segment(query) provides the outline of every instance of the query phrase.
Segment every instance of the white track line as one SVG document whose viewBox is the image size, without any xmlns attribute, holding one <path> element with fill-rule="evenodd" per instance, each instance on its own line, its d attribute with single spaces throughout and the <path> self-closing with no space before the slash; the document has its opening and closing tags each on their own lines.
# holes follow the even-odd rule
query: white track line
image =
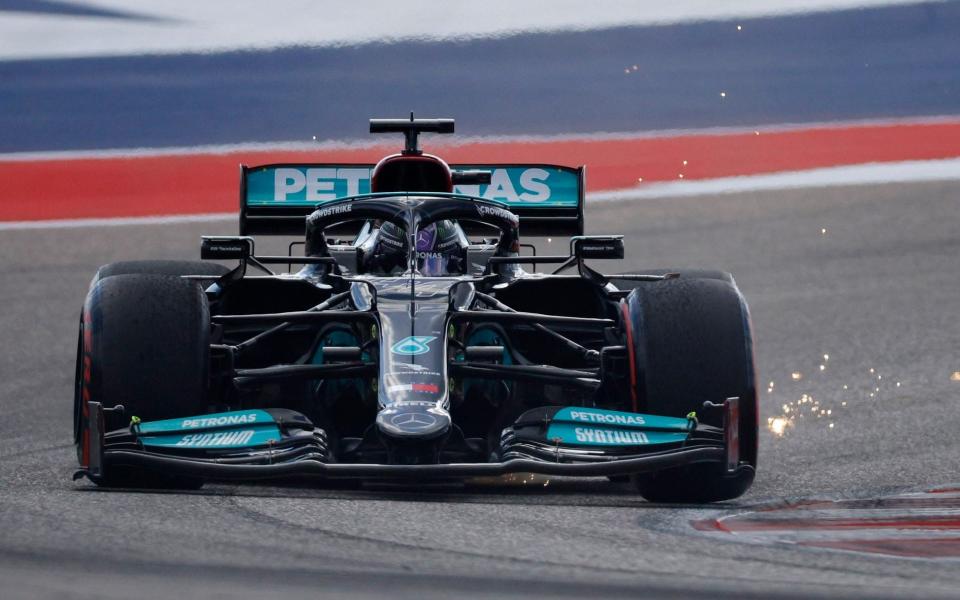
<svg viewBox="0 0 960 600">
<path fill-rule="evenodd" d="M 135 217 L 97 218 L 63 219 L 31 221 L 14 221 L 0 222 L 0 231 L 19 230 L 34 230 L 97 227 L 108 227 L 134 225 L 157 225 L 187 223 L 232 221 L 238 221 L 238 213 L 212 213 L 210 214 L 153 216 Z"/>
<path fill-rule="evenodd" d="M 592 193 L 588 196 L 590 202 L 684 197 L 778 190 L 914 182 L 960 180 L 960 158 L 853 165 L 759 175 L 651 183 L 633 188 Z"/>
</svg>

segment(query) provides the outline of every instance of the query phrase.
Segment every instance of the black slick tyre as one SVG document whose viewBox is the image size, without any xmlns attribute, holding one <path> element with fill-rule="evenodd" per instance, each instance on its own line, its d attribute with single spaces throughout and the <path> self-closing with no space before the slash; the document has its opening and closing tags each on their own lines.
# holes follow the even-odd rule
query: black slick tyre
<svg viewBox="0 0 960 600">
<path fill-rule="evenodd" d="M 229 272 L 228 268 L 218 263 L 199 261 L 171 260 L 135 260 L 114 262 L 100 267 L 92 279 L 91 287 L 99 281 L 113 276 L 134 274 L 180 276 L 189 275 L 201 275 L 210 276 L 212 280 Z"/>
<path fill-rule="evenodd" d="M 710 463 L 701 464 L 636 476 L 636 483 L 640 492 L 646 499 L 656 502 L 708 502 L 725 500 L 741 496 L 751 485 L 757 461 L 757 397 L 750 318 L 746 303 L 736 287 L 731 282 L 717 278 L 680 278 L 638 285 L 627 298 L 627 312 L 633 332 L 641 412 L 682 417 L 695 410 L 701 420 L 711 425 L 722 426 L 720 410 L 711 415 L 702 409 L 705 399 L 720 404 L 728 397 L 740 398 L 740 460 L 747 465 L 737 476 L 727 476 L 722 466 Z"/>
<path fill-rule="evenodd" d="M 107 430 L 123 427 L 135 416 L 145 421 L 176 418 L 205 412 L 209 359 L 210 316 L 206 298 L 200 286 L 194 282 L 167 275 L 111 275 L 94 282 L 84 304 L 79 335 L 75 401 L 75 436 L 82 465 L 84 458 L 86 400 L 100 402 L 106 410 L 123 404 L 123 415 L 109 413 L 105 426 Z M 108 474 L 105 483 L 112 485 L 165 485 L 170 483 L 161 476 L 130 471 Z"/>
<path fill-rule="evenodd" d="M 631 273 L 637 274 L 663 276 L 669 274 L 673 275 L 680 279 L 713 279 L 727 282 L 732 285 L 736 285 L 733 276 L 728 272 L 717 270 L 695 269 L 661 269 L 639 269 Z M 644 284 L 636 280 L 628 279 L 622 279 L 615 275 L 611 275 L 608 280 L 621 290 L 632 290 L 639 286 Z"/>
</svg>

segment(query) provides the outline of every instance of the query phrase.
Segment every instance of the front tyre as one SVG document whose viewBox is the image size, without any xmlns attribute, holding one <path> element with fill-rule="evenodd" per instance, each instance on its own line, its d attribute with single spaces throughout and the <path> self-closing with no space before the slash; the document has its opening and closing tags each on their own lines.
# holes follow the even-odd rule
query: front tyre
<svg viewBox="0 0 960 600">
<path fill-rule="evenodd" d="M 729 397 L 740 397 L 740 460 L 753 468 L 739 470 L 737 477 L 728 477 L 723 466 L 712 463 L 696 464 L 649 474 L 638 475 L 635 479 L 639 492 L 652 502 L 710 502 L 730 499 L 742 495 L 752 483 L 757 460 L 757 395 L 750 318 L 746 302 L 734 284 L 723 279 L 679 278 L 638 285 L 627 298 L 627 313 L 633 330 L 634 352 L 638 375 L 638 392 L 644 412 L 679 417 L 694 411 L 703 422 L 722 427 L 722 414 L 705 414 L 702 407 L 706 399 L 719 404 Z"/>
<path fill-rule="evenodd" d="M 80 325 L 74 407 L 75 435 L 81 464 L 85 465 L 85 455 L 94 441 L 86 439 L 87 401 L 98 401 L 107 409 L 124 405 L 124 415 L 109 414 L 106 430 L 124 427 L 134 415 L 145 421 L 183 417 L 205 412 L 209 361 L 210 316 L 206 296 L 196 283 L 173 276 L 161 275 L 115 275 L 94 282 L 85 301 Z M 103 483 L 113 485 L 169 485 L 169 481 L 158 475 L 122 470 Z"/>
</svg>

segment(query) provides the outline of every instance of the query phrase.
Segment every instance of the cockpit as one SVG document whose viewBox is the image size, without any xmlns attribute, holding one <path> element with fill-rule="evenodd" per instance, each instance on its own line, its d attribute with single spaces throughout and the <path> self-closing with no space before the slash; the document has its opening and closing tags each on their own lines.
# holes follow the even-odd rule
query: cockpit
<svg viewBox="0 0 960 600">
<path fill-rule="evenodd" d="M 367 221 L 353 244 L 358 248 L 357 272 L 375 275 L 396 275 L 412 269 L 410 246 L 413 242 L 416 262 L 415 269 L 422 276 L 441 276 L 462 275 L 467 273 L 467 252 L 470 244 L 462 228 L 456 220 L 447 219 L 435 221 L 417 229 L 415 240 L 411 240 L 407 228 L 389 220 L 376 219 Z M 385 157 L 372 169 L 370 189 L 372 194 L 386 194 L 390 192 L 448 194 L 453 193 L 454 177 L 448 164 L 438 157 L 424 153 L 417 147 L 416 136 L 408 137 L 404 152 Z M 380 127 L 385 131 L 394 126 L 406 133 L 410 130 L 407 122 L 397 124 L 384 121 Z M 441 119 L 437 132 L 446 133 Z"/>
<path fill-rule="evenodd" d="M 463 230 L 457 222 L 452 220 L 442 220 L 417 230 L 415 245 L 416 271 L 423 276 L 440 276 L 463 275 L 467 273 L 467 257 L 469 242 Z M 410 240 L 406 229 L 388 221 L 374 221 L 364 228 L 368 233 L 362 239 L 358 237 L 357 244 L 361 249 L 362 255 L 359 272 L 374 275 L 396 275 L 404 272 L 409 268 Z"/>
</svg>

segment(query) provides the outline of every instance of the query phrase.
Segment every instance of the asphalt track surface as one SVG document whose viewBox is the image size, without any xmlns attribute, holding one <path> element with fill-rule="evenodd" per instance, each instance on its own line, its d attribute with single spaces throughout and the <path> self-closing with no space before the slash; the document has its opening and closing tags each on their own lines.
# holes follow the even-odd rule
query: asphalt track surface
<svg viewBox="0 0 960 600">
<path fill-rule="evenodd" d="M 759 479 L 746 497 L 723 505 L 668 507 L 648 504 L 622 486 L 602 481 L 483 485 L 462 489 L 319 489 L 296 487 L 214 485 L 194 493 L 106 491 L 69 479 L 76 460 L 69 439 L 77 312 L 91 275 L 98 264 L 138 257 L 195 258 L 201 233 L 233 233 L 232 223 L 214 223 L 0 232 L 0 332 L 0 587 L 3 597 L 166 598 L 171 596 L 292 597 L 322 594 L 367 597 L 527 596 L 532 597 L 879 597 L 884 596 L 955 597 L 960 578 L 955 561 L 904 559 L 777 545 L 744 545 L 694 531 L 689 521 L 789 499 L 875 496 L 885 492 L 957 482 L 960 447 L 956 430 L 960 384 L 949 379 L 959 369 L 960 214 L 956 211 L 959 183 L 924 183 L 599 204 L 587 211 L 591 231 L 627 233 L 628 268 L 704 266 L 732 270 L 752 307 L 765 417 L 779 413 L 782 405 L 807 392 L 834 407 L 831 429 L 823 419 L 803 418 L 781 438 L 762 431 Z M 870 397 L 878 372 L 884 376 L 881 394 Z"/>
</svg>

